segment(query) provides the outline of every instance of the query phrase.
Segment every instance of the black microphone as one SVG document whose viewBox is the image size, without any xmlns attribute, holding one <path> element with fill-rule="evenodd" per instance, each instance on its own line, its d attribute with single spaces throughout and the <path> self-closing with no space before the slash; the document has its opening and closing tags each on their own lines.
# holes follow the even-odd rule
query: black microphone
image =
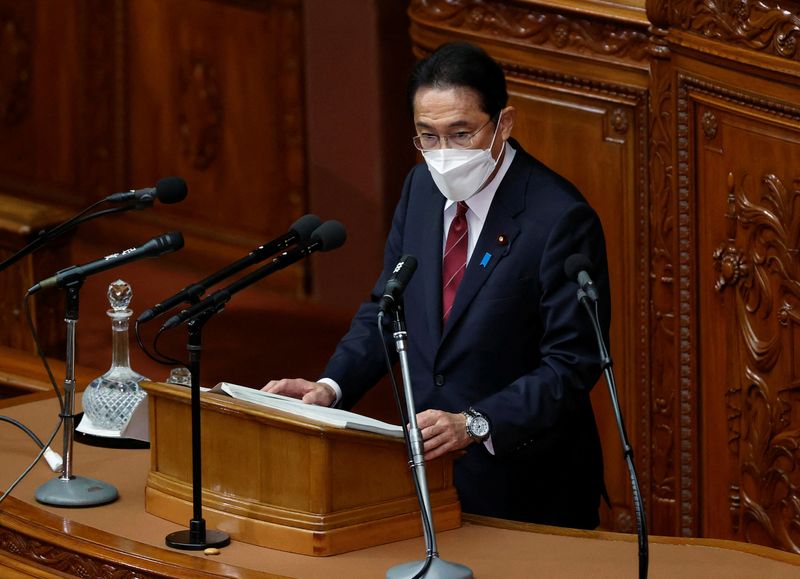
<svg viewBox="0 0 800 579">
<path fill-rule="evenodd" d="M 188 190 L 186 182 L 179 177 L 166 177 L 157 181 L 155 187 L 147 188 L 116 193 L 108 196 L 104 201 L 115 203 L 133 201 L 135 209 L 142 209 L 153 205 L 156 199 L 162 203 L 167 204 L 177 203 L 184 200 L 187 196 Z"/>
<path fill-rule="evenodd" d="M 54 286 L 61 287 L 89 276 L 142 258 L 151 257 L 157 257 L 181 249 L 185 243 L 180 232 L 170 232 L 154 238 L 139 247 L 127 249 L 122 252 L 109 255 L 97 260 L 81 265 L 68 267 L 60 271 L 55 275 L 36 284 L 28 290 L 29 295 L 35 293 L 41 289 Z"/>
<path fill-rule="evenodd" d="M 591 279 L 590 274 L 593 270 L 592 262 L 583 254 L 572 254 L 565 262 L 565 273 L 569 279 L 576 281 L 581 289 L 591 300 L 596 302 L 598 299 L 598 294 L 595 286 Z"/>
<path fill-rule="evenodd" d="M 142 313 L 137 319 L 138 323 L 143 323 L 184 302 L 191 302 L 203 295 L 208 288 L 252 265 L 259 262 L 276 253 L 285 249 L 294 244 L 299 243 L 305 244 L 309 242 L 312 234 L 321 224 L 320 218 L 312 214 L 307 214 L 300 218 L 291 225 L 287 233 L 253 250 L 246 256 L 212 274 L 203 280 L 185 287 L 175 294 Z"/>
<path fill-rule="evenodd" d="M 161 327 L 161 331 L 174 327 L 210 309 L 218 309 L 228 302 L 234 294 L 259 280 L 304 258 L 316 251 L 328 251 L 338 248 L 345 242 L 347 235 L 344 226 L 338 221 L 330 220 L 317 227 L 311 235 L 309 244 L 297 247 L 291 251 L 285 251 L 273 258 L 271 262 L 243 276 L 229 285 L 211 294 L 204 299 L 168 319 Z"/>
<path fill-rule="evenodd" d="M 410 255 L 404 255 L 399 260 L 386 284 L 383 294 L 378 305 L 379 312 L 385 313 L 394 309 L 398 304 L 401 299 L 407 285 L 410 281 L 417 267 L 417 262 L 416 258 Z"/>
</svg>

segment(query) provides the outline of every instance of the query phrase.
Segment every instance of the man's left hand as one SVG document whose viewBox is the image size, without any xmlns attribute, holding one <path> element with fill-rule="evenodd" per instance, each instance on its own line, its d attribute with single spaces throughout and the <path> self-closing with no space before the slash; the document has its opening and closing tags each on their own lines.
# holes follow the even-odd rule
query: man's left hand
<svg viewBox="0 0 800 579">
<path fill-rule="evenodd" d="M 460 413 L 455 414 L 437 410 L 429 409 L 417 414 L 417 422 L 422 434 L 423 441 L 424 459 L 430 461 L 452 451 L 463 449 L 474 441 L 468 436 L 466 430 L 466 417 Z"/>
</svg>

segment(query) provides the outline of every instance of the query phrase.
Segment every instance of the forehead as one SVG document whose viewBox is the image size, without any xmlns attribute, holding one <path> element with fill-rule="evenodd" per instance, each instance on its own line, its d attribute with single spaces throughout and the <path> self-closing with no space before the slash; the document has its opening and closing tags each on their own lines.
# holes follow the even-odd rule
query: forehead
<svg viewBox="0 0 800 579">
<path fill-rule="evenodd" d="M 423 87 L 416 91 L 413 102 L 415 122 L 436 122 L 465 120 L 472 119 L 478 116 L 485 115 L 481 108 L 481 102 L 478 94 L 474 89 L 463 87 L 448 87 L 444 88 L 430 87 Z"/>
</svg>

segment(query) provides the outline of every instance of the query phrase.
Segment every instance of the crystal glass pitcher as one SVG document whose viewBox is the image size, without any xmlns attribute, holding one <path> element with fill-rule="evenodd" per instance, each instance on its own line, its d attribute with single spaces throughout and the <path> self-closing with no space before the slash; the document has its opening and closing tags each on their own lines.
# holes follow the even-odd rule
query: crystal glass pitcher
<svg viewBox="0 0 800 579">
<path fill-rule="evenodd" d="M 140 381 L 149 379 L 134 371 L 130 366 L 129 347 L 129 319 L 133 312 L 128 307 L 132 297 L 132 287 L 123 280 L 118 280 L 109 285 L 107 294 L 111 308 L 106 312 L 112 321 L 112 360 L 110 369 L 101 376 L 92 381 L 83 394 L 83 406 L 85 414 L 94 426 L 105 429 L 119 431 L 127 424 L 135 408 L 146 395 L 139 385 Z"/>
</svg>

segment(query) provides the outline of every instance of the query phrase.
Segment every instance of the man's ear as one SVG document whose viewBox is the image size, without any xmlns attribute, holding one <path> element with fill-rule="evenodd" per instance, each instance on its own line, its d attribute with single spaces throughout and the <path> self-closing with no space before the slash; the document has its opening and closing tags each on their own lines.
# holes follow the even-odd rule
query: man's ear
<svg viewBox="0 0 800 579">
<path fill-rule="evenodd" d="M 516 115 L 516 109 L 512 106 L 508 106 L 502 110 L 502 114 L 500 120 L 499 132 L 503 140 L 507 140 L 510 136 L 512 131 Z"/>
</svg>

